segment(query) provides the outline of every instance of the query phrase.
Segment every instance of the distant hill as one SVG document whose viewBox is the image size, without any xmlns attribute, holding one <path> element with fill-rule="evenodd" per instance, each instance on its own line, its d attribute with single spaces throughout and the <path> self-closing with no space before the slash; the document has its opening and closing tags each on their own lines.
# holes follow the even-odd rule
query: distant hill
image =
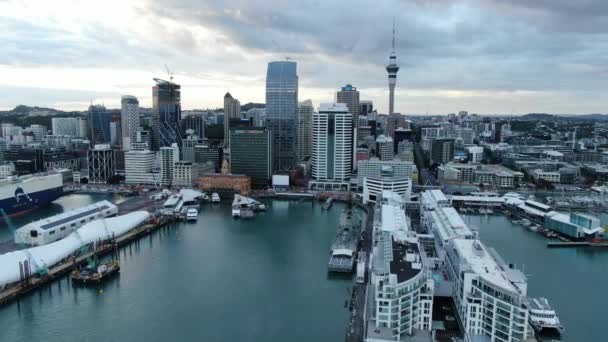
<svg viewBox="0 0 608 342">
<path fill-rule="evenodd" d="M 78 115 L 84 112 L 68 112 L 55 109 L 51 108 L 41 107 L 34 106 L 34 107 L 23 105 L 18 105 L 13 109 L 9 111 L 0 111 L 0 116 L 44 116 L 67 115 Z"/>
<path fill-rule="evenodd" d="M 263 103 L 250 103 L 252 102 L 241 105 L 241 111 L 247 111 L 252 108 L 265 108 L 265 104 Z"/>
<path fill-rule="evenodd" d="M 0 121 L 3 123 L 12 123 L 16 125 L 25 127 L 34 124 L 38 124 L 46 126 L 49 130 L 51 127 L 51 119 L 54 117 L 80 117 L 86 114 L 83 112 L 69 112 L 58 110 L 52 108 L 38 107 L 33 107 L 22 105 L 20 105 L 9 111 L 0 111 Z"/>
<path fill-rule="evenodd" d="M 581 115 L 573 114 L 558 114 L 558 115 L 542 113 L 531 113 L 522 116 L 516 119 L 522 120 L 545 121 L 555 120 L 560 121 L 608 121 L 608 114 L 585 114 Z"/>
</svg>

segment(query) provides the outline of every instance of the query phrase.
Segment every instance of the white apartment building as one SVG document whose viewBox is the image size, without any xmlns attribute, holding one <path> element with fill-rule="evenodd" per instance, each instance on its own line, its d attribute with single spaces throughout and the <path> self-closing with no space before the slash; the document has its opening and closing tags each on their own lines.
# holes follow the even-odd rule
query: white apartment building
<svg viewBox="0 0 608 342">
<path fill-rule="evenodd" d="M 380 160 L 385 161 L 392 160 L 394 157 L 394 143 L 392 138 L 384 135 L 379 135 L 376 141 L 377 150 L 377 154 Z"/>
<path fill-rule="evenodd" d="M 125 95 L 121 99 L 121 113 L 122 147 L 124 151 L 129 151 L 131 148 L 131 143 L 137 141 L 137 132 L 141 130 L 140 121 L 139 101 L 135 96 Z"/>
<path fill-rule="evenodd" d="M 402 161 L 398 159 L 383 161 L 377 158 L 371 158 L 368 160 L 359 160 L 357 163 L 357 168 L 358 172 L 357 177 L 357 187 L 362 188 L 365 177 L 381 177 L 383 167 L 388 166 L 392 168 L 394 177 L 407 177 L 411 179 L 417 179 L 417 169 L 415 163 L 408 161 Z"/>
<path fill-rule="evenodd" d="M 363 204 L 372 203 L 376 203 L 381 198 L 381 194 L 385 191 L 390 191 L 399 195 L 404 200 L 408 201 L 411 199 L 412 187 L 412 182 L 411 178 L 407 177 L 382 176 L 378 177 L 364 177 L 363 194 Z"/>
<path fill-rule="evenodd" d="M 171 147 L 160 147 L 160 179 L 162 185 L 171 185 L 173 181 L 174 175 L 174 167 L 175 163 L 179 161 L 179 149 L 177 144 L 173 143 Z"/>
<path fill-rule="evenodd" d="M 505 264 L 495 251 L 486 247 L 476 238 L 476 234 L 465 224 L 460 216 L 450 205 L 445 195 L 439 189 L 422 192 L 421 199 L 421 215 L 422 223 L 434 237 L 437 256 L 434 266 L 446 274 L 452 286 L 451 291 L 459 318 L 464 328 L 465 341 L 476 341 L 501 342 L 522 341 L 534 336 L 528 322 L 529 308 L 527 294 L 527 279 L 521 272 L 511 266 Z"/>
<path fill-rule="evenodd" d="M 160 183 L 160 174 L 154 172 L 156 153 L 148 150 L 131 150 L 126 152 L 125 153 L 125 183 L 128 184 L 139 184 L 137 185 L 151 184 L 155 185 Z"/>
<path fill-rule="evenodd" d="M 372 303 L 371 314 L 367 318 L 367 335 L 364 341 L 371 342 L 405 340 L 409 336 L 423 334 L 429 341 L 432 322 L 432 311 L 434 284 L 424 250 L 421 246 L 415 232 L 411 231 L 408 219 L 405 214 L 403 201 L 399 195 L 386 190 L 382 195 L 382 201 L 376 205 L 377 214 L 374 218 L 374 237 L 375 241 L 370 262 L 370 285 L 368 289 L 369 303 Z"/>
<path fill-rule="evenodd" d="M 447 270 L 454 283 L 453 298 L 464 329 L 469 341 L 493 341 L 500 342 L 521 341 L 533 336 L 533 333 L 529 327 L 528 319 L 529 313 L 527 294 L 527 280 L 523 273 L 505 264 L 493 250 L 487 248 L 478 240 L 454 239 L 446 246 L 447 256 Z"/>
<path fill-rule="evenodd" d="M 325 103 L 320 105 L 319 112 L 313 114 L 312 141 L 312 176 L 313 180 L 310 184 L 312 189 L 318 189 L 347 190 L 349 187 L 349 180 L 351 176 L 352 140 L 353 129 L 352 124 L 352 114 L 349 113 L 345 104 L 339 103 Z"/>
<path fill-rule="evenodd" d="M 479 163 L 483 161 L 484 152 L 484 148 L 480 146 L 470 146 L 472 147 L 468 147 L 468 158 L 470 163 Z"/>
</svg>

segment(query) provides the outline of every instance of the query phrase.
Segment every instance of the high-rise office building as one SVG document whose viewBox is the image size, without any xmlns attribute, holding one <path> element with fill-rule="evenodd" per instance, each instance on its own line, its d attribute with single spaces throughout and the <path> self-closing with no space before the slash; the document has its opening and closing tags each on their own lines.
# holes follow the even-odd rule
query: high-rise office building
<svg viewBox="0 0 608 342">
<path fill-rule="evenodd" d="M 125 184 L 135 184 L 139 185 L 144 184 L 158 184 L 160 180 L 160 175 L 154 171 L 154 165 L 156 157 L 156 153 L 148 150 L 138 150 L 132 149 L 129 151 L 125 152 Z"/>
<path fill-rule="evenodd" d="M 348 84 L 343 87 L 337 93 L 337 102 L 346 104 L 348 111 L 354 116 L 352 117 L 357 119 L 360 111 L 359 92 L 356 87 L 354 87 L 350 84 Z"/>
<path fill-rule="evenodd" d="M 131 148 L 131 143 L 136 141 L 137 132 L 141 129 L 139 109 L 139 101 L 135 96 L 125 95 L 121 99 L 121 120 L 122 142 L 122 147 L 124 151 L 129 151 Z"/>
<path fill-rule="evenodd" d="M 111 113 L 107 111 L 103 105 L 90 105 L 88 113 L 88 119 L 89 129 L 91 141 L 91 145 L 105 144 L 110 142 L 110 131 Z"/>
<path fill-rule="evenodd" d="M 161 147 L 169 147 L 174 143 L 181 144 L 181 139 L 178 125 L 181 118 L 181 88 L 179 84 L 154 78 L 156 84 L 153 88 L 153 101 L 152 116 L 153 130 L 152 141 L 153 149 L 157 150 Z"/>
<path fill-rule="evenodd" d="M 196 135 L 192 134 L 188 134 L 183 140 L 182 138 L 181 160 L 191 162 L 195 162 L 195 146 L 203 144 L 203 139 L 201 139 Z M 189 129 L 188 133 L 193 133 Z"/>
<path fill-rule="evenodd" d="M 455 143 L 454 139 L 444 138 L 432 140 L 431 145 L 431 157 L 430 159 L 431 163 L 436 163 L 443 164 L 452 161 L 454 158 L 454 149 Z"/>
<path fill-rule="evenodd" d="M 352 144 L 352 114 L 350 114 L 345 104 L 339 103 L 320 104 L 319 112 L 313 114 L 312 147 L 312 176 L 314 180 L 311 184 L 311 188 L 321 189 L 344 190 L 349 188 L 349 181 L 351 174 Z"/>
<path fill-rule="evenodd" d="M 201 139 L 205 137 L 205 119 L 201 113 L 189 113 L 182 118 L 180 122 L 181 134 L 183 136 L 189 135 L 188 130 L 192 130 L 192 134 L 197 136 Z"/>
<path fill-rule="evenodd" d="M 58 136 L 82 137 L 86 137 L 86 129 L 82 131 L 82 126 L 87 124 L 85 118 L 69 117 L 67 118 L 51 118 L 52 128 L 52 134 Z"/>
<path fill-rule="evenodd" d="M 162 185 L 171 185 L 173 181 L 174 175 L 174 167 L 175 163 L 179 161 L 179 148 L 177 143 L 173 143 L 170 147 L 160 147 L 160 180 Z"/>
<path fill-rule="evenodd" d="M 381 161 L 386 161 L 394 159 L 394 146 L 393 139 L 384 135 L 380 135 L 376 140 L 377 151 L 377 155 Z"/>
<path fill-rule="evenodd" d="M 359 115 L 366 116 L 373 111 L 373 102 L 368 100 L 364 100 L 359 102 Z"/>
<path fill-rule="evenodd" d="M 34 142 L 41 142 L 47 134 L 47 130 L 46 126 L 37 124 L 33 124 L 26 128 L 26 131 L 31 132 Z"/>
<path fill-rule="evenodd" d="M 297 154 L 296 147 L 296 122 L 298 99 L 298 86 L 297 63 L 292 61 L 275 61 L 268 64 L 266 80 L 266 116 L 267 126 L 271 132 L 273 147 L 273 171 L 290 170 L 295 163 Z"/>
<path fill-rule="evenodd" d="M 307 157 L 311 156 L 312 132 L 312 119 L 314 108 L 311 100 L 305 100 L 307 101 L 300 102 L 298 106 L 297 131 L 297 135 L 298 137 L 297 142 L 298 158 L 300 161 Z"/>
<path fill-rule="evenodd" d="M 394 93 L 397 77 L 397 72 L 399 71 L 399 67 L 396 63 L 396 58 L 397 60 L 395 49 L 395 28 L 393 23 L 392 40 L 392 50 L 389 59 L 389 64 L 386 68 L 388 73 L 389 91 L 389 115 L 394 113 Z"/>
<path fill-rule="evenodd" d="M 222 149 L 217 146 L 206 144 L 196 145 L 194 148 L 195 158 L 194 162 L 201 164 L 205 164 L 208 162 L 212 162 L 214 166 L 216 172 L 220 170 L 220 161 L 222 157 Z"/>
<path fill-rule="evenodd" d="M 230 143 L 230 121 L 236 119 L 240 119 L 240 103 L 237 99 L 233 98 L 229 92 L 227 92 L 224 97 L 224 145 L 229 147 Z"/>
<path fill-rule="evenodd" d="M 230 131 L 230 139 L 231 143 L 230 152 L 230 165 L 231 173 L 236 174 L 243 174 L 251 177 L 252 186 L 256 188 L 263 188 L 267 187 L 272 176 L 272 151 L 271 136 L 268 128 L 256 127 L 251 127 L 247 128 L 232 128 Z"/>
<path fill-rule="evenodd" d="M 88 160 L 89 183 L 98 184 L 105 184 L 115 174 L 116 166 L 116 162 L 115 151 L 111 148 L 109 144 L 99 144 L 90 149 L 89 149 L 87 154 Z"/>
<path fill-rule="evenodd" d="M 395 132 L 396 129 L 401 128 L 406 128 L 407 126 L 406 120 L 404 116 L 398 113 L 392 113 L 394 114 L 390 114 L 387 118 L 387 125 L 386 123 L 387 130 L 387 134 L 392 138 L 394 138 Z"/>
</svg>

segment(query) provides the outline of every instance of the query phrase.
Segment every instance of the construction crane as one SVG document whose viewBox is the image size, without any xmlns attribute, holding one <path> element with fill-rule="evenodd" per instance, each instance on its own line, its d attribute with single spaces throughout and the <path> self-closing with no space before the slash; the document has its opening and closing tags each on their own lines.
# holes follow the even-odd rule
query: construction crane
<svg viewBox="0 0 608 342">
<path fill-rule="evenodd" d="M 30 263 L 34 265 L 37 271 L 38 276 L 44 276 L 48 274 L 48 266 L 45 264 L 39 265 L 36 259 L 30 253 L 29 249 L 26 248 L 22 250 L 26 255 Z M 16 231 L 16 227 L 15 226 L 10 218 L 2 208 L 0 208 L 0 213 L 4 220 L 12 235 L 14 236 Z"/>
<path fill-rule="evenodd" d="M 169 68 L 167 65 L 168 64 L 164 64 L 166 70 L 169 76 L 170 82 L 170 83 L 174 83 L 172 82 L 173 80 L 173 73 Z"/>
</svg>

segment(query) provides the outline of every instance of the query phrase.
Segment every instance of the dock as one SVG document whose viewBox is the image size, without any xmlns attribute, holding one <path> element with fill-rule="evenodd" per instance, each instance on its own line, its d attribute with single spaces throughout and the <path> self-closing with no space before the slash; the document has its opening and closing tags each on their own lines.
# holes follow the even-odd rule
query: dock
<svg viewBox="0 0 608 342">
<path fill-rule="evenodd" d="M 547 245 L 548 248 L 576 248 L 585 247 L 604 248 L 608 248 L 608 242 L 548 242 Z"/>
<path fill-rule="evenodd" d="M 118 253 L 118 248 L 149 234 L 173 220 L 164 218 L 155 223 L 149 223 L 134 229 L 112 241 L 109 241 L 99 246 L 93 251 L 88 252 L 75 257 L 66 258 L 60 263 L 50 267 L 47 274 L 43 276 L 39 276 L 33 275 L 22 282 L 9 286 L 4 289 L 0 290 L 0 307 L 6 305 L 19 298 L 45 286 L 56 280 L 68 275 L 80 265 L 87 263 L 89 258 L 96 257 L 100 257 L 114 252 Z"/>
</svg>

